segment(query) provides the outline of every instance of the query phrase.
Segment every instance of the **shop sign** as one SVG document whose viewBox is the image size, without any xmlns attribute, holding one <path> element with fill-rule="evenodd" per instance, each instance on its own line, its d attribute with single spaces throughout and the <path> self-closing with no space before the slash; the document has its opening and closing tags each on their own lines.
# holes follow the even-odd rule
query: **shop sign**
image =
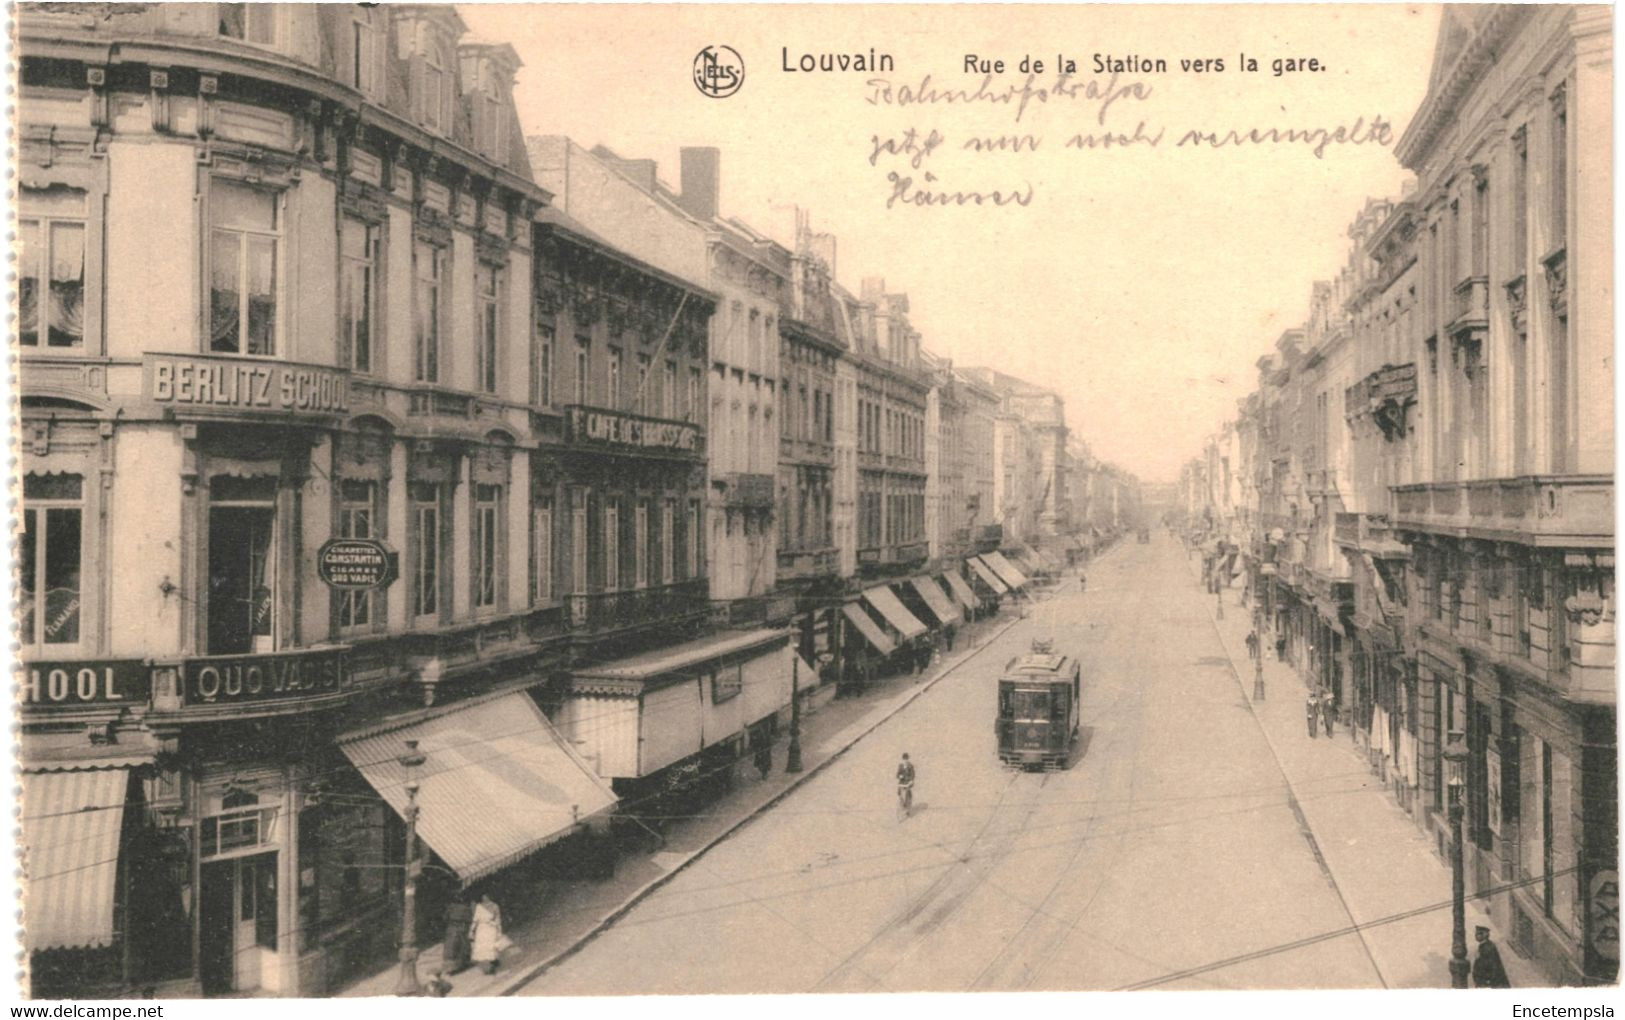
<svg viewBox="0 0 1625 1020">
<path fill-rule="evenodd" d="M 720 704 L 732 699 L 742 693 L 742 665 L 734 664 L 719 670 L 713 674 L 712 691 L 712 704 Z"/>
<path fill-rule="evenodd" d="M 25 664 L 20 684 L 19 700 L 26 710 L 143 704 L 151 697 L 150 673 L 142 660 L 82 660 L 65 662 L 38 662 Z"/>
<path fill-rule="evenodd" d="M 394 580 L 398 572 L 398 556 L 381 542 L 371 539 L 337 538 L 325 542 L 318 552 L 317 569 L 319 578 L 330 587 L 342 590 L 364 590 L 385 587 Z"/>
<path fill-rule="evenodd" d="M 661 450 L 692 452 L 697 448 L 698 430 L 694 424 L 643 418 L 621 413 L 573 405 L 567 410 L 568 437 L 571 442 Z"/>
<path fill-rule="evenodd" d="M 327 696 L 345 690 L 349 683 L 345 648 L 266 655 L 218 656 L 186 660 L 182 665 L 184 700 L 187 706 L 232 703 L 255 703 Z"/>
<path fill-rule="evenodd" d="M 350 373 L 341 369 L 263 359 L 207 355 L 148 354 L 144 355 L 144 396 L 158 405 L 187 411 L 231 414 L 244 413 L 278 413 L 299 416 L 329 417 L 349 413 Z"/>
<path fill-rule="evenodd" d="M 1589 885 L 1590 937 L 1593 951 L 1604 960 L 1615 961 L 1619 959 L 1620 914 L 1619 901 L 1619 883 L 1617 870 L 1605 869 L 1594 875 Z"/>
</svg>

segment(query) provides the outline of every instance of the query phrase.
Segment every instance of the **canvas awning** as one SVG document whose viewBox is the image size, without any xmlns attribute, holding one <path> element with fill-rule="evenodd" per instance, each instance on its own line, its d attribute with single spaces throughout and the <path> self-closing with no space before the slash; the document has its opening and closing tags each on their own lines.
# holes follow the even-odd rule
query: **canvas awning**
<svg viewBox="0 0 1625 1020">
<path fill-rule="evenodd" d="M 1024 587 L 1028 582 L 1026 576 L 1010 562 L 1002 553 L 996 551 L 984 555 L 983 558 L 994 571 L 1013 589 Z"/>
<path fill-rule="evenodd" d="M 511 864 L 572 832 L 578 823 L 613 808 L 617 796 L 558 734 L 524 691 L 509 691 L 421 712 L 338 738 L 339 748 L 389 806 L 404 817 L 409 779 L 418 782 L 418 834 L 466 885 Z M 426 763 L 412 770 L 400 762 L 408 740 L 416 740 Z"/>
<path fill-rule="evenodd" d="M 868 614 L 857 603 L 849 603 L 842 606 L 843 615 L 883 657 L 890 654 L 896 649 L 896 644 Z"/>
<path fill-rule="evenodd" d="M 936 582 L 927 576 L 912 578 L 910 583 L 930 610 L 943 625 L 955 624 L 961 621 L 962 615 L 953 602 Z"/>
<path fill-rule="evenodd" d="M 750 652 L 767 645 L 784 641 L 788 632 L 782 629 L 759 628 L 745 632 L 714 635 L 598 665 L 581 667 L 571 675 L 580 678 L 604 678 L 622 680 L 649 680 L 665 675 L 680 673 L 712 660 Z"/>
<path fill-rule="evenodd" d="M 21 839 L 28 890 L 23 921 L 26 947 L 30 952 L 56 948 L 93 948 L 113 944 L 114 900 L 129 773 L 125 767 L 29 772 L 22 775 Z"/>
<path fill-rule="evenodd" d="M 971 588 L 959 574 L 950 571 L 942 575 L 942 579 L 947 583 L 948 590 L 964 609 L 974 611 L 977 607 L 977 599 Z"/>
<path fill-rule="evenodd" d="M 862 597 L 879 612 L 884 619 L 907 640 L 926 633 L 929 628 L 909 611 L 889 588 L 882 585 L 865 590 Z"/>
<path fill-rule="evenodd" d="M 1004 593 L 1010 590 L 1008 585 L 985 563 L 981 557 L 971 557 L 966 562 L 970 564 L 973 570 L 982 581 L 996 593 Z"/>
<path fill-rule="evenodd" d="M 1029 577 L 1041 573 L 1042 569 L 1032 557 L 1019 553 L 1010 553 L 1005 556 L 1020 570 Z"/>
</svg>

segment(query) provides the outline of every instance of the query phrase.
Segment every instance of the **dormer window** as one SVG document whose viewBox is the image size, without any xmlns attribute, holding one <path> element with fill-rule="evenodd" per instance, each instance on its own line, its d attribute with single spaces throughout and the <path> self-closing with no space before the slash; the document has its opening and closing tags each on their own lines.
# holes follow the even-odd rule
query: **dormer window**
<svg viewBox="0 0 1625 1020">
<path fill-rule="evenodd" d="M 423 81 L 423 118 L 426 128 L 437 133 L 445 133 L 443 122 L 445 105 L 441 98 L 446 92 L 446 71 L 440 62 L 439 55 L 436 48 L 430 47 L 424 58 Z"/>
<path fill-rule="evenodd" d="M 276 47 L 279 41 L 279 5 L 266 3 L 218 3 L 218 28 L 220 35 L 261 46 Z"/>
<path fill-rule="evenodd" d="M 375 97 L 379 94 L 380 68 L 382 51 L 381 26 L 374 20 L 377 16 L 374 11 L 358 7 L 353 11 L 350 26 L 350 54 L 347 72 L 348 84 L 369 97 Z"/>
<path fill-rule="evenodd" d="M 497 163 L 505 163 L 507 158 L 507 145 L 508 139 L 505 91 L 492 66 L 487 64 L 484 70 L 480 101 L 485 105 L 482 118 L 485 137 L 481 141 L 483 150 Z"/>
</svg>

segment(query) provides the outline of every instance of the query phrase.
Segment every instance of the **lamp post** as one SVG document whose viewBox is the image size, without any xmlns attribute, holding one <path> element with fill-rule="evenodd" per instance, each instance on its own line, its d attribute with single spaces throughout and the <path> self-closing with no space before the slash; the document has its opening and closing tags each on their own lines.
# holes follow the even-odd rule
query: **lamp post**
<svg viewBox="0 0 1625 1020">
<path fill-rule="evenodd" d="M 800 773 L 803 768 L 800 739 L 799 674 L 800 657 L 795 655 L 792 659 L 792 710 L 785 772 L 790 773 Z"/>
<path fill-rule="evenodd" d="M 1451 832 L 1452 900 L 1452 937 L 1449 967 L 1452 989 L 1467 989 L 1469 968 L 1465 932 L 1465 913 L 1463 825 L 1463 787 L 1462 766 L 1467 757 L 1463 733 L 1458 730 L 1451 730 L 1443 755 L 1450 771 L 1447 783 L 1448 795 L 1448 814 Z"/>
<path fill-rule="evenodd" d="M 397 996 L 416 996 L 422 993 L 416 969 L 418 954 L 415 931 L 416 921 L 415 902 L 417 881 L 421 868 L 416 851 L 416 824 L 418 813 L 417 796 L 419 785 L 415 777 L 416 769 L 426 762 L 426 756 L 418 750 L 417 740 L 405 740 L 406 752 L 397 760 L 407 770 L 408 780 L 405 785 L 407 804 L 403 812 L 406 828 L 404 856 L 405 872 L 401 946 L 399 952 L 401 967 L 395 991 Z"/>
<path fill-rule="evenodd" d="M 1254 684 L 1253 697 L 1255 701 L 1265 701 L 1265 684 L 1262 667 L 1263 655 L 1263 617 L 1262 606 L 1257 603 L 1257 597 L 1255 593 L 1253 633 L 1257 639 L 1254 649 Z"/>
</svg>

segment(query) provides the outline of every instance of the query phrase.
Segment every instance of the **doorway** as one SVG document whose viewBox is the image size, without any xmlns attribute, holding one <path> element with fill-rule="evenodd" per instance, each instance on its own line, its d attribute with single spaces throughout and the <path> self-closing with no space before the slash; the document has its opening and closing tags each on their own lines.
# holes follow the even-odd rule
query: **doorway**
<svg viewBox="0 0 1625 1020">
<path fill-rule="evenodd" d="M 251 491 L 227 494 L 251 497 L 227 501 L 217 498 L 210 504 L 208 537 L 209 589 L 207 653 L 213 656 L 271 652 L 274 647 L 276 604 L 275 480 L 254 479 Z M 239 480 L 220 479 L 216 484 L 218 498 L 222 482 Z"/>
<path fill-rule="evenodd" d="M 279 984 L 276 968 L 278 925 L 277 851 L 204 864 L 202 872 L 200 974 L 205 994 L 277 989 Z"/>
</svg>

